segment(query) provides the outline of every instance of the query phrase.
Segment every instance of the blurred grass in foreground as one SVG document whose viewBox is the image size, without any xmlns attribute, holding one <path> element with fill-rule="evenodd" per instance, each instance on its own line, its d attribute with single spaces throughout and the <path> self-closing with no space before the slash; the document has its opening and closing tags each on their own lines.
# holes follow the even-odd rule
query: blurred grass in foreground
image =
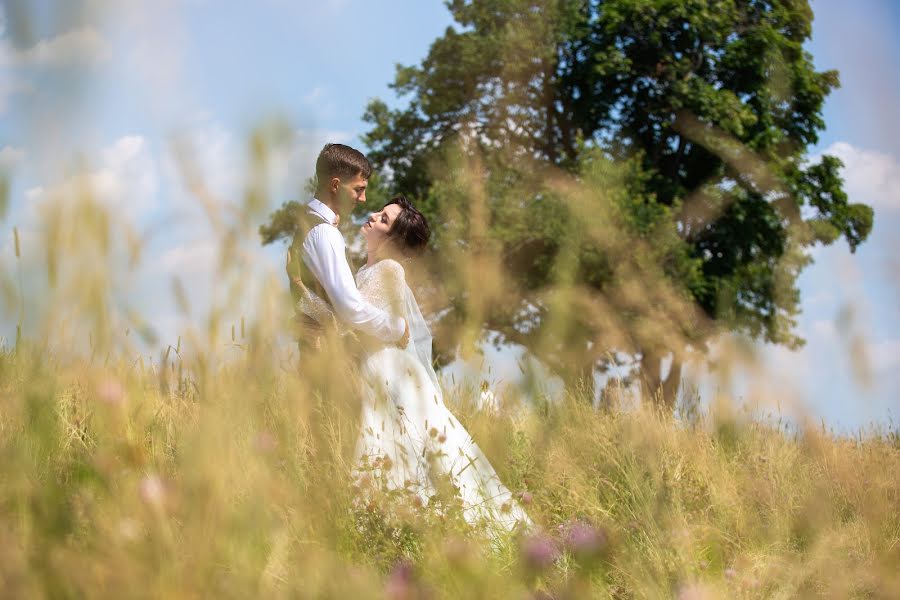
<svg viewBox="0 0 900 600">
<path fill-rule="evenodd" d="M 795 432 L 722 411 L 691 426 L 651 411 L 595 411 L 586 399 L 570 395 L 561 403 L 487 413 L 474 410 L 474 398 L 451 396 L 450 402 L 511 489 L 516 490 L 543 531 L 496 541 L 456 519 L 396 498 L 354 507 L 348 460 L 355 437 L 352 381 L 343 376 L 329 378 L 327 402 L 311 397 L 295 374 L 253 351 L 202 378 L 179 376 L 179 365 L 148 369 L 88 360 L 62 362 L 25 344 L 0 356 L 3 407 L 0 423 L 0 505 L 0 586 L 7 597 L 426 597 L 522 598 L 545 590 L 555 597 L 896 597 L 900 592 L 900 440 L 894 431 L 852 440 L 835 438 L 812 429 Z"/>
</svg>

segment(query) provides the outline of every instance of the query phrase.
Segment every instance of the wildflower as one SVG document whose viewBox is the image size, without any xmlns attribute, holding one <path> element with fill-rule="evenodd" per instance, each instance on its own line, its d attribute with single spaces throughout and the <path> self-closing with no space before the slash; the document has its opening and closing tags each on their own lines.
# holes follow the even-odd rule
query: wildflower
<svg viewBox="0 0 900 600">
<path fill-rule="evenodd" d="M 736 576 L 737 572 L 734 568 L 729 567 L 725 569 L 724 574 L 727 579 L 732 579 Z"/>
<path fill-rule="evenodd" d="M 595 556 L 603 550 L 607 543 L 606 534 L 601 530 L 599 530 L 586 523 L 576 521 L 568 526 L 565 536 L 565 544 L 570 551 L 577 556 L 584 557 L 590 557 Z"/>
<path fill-rule="evenodd" d="M 124 399 L 125 393 L 122 385 L 117 379 L 109 377 L 100 382 L 97 389 L 97 398 L 103 402 L 112 406 L 117 406 L 122 404 Z"/>
<path fill-rule="evenodd" d="M 264 431 L 259 433 L 254 437 L 253 445 L 256 450 L 261 453 L 269 453 L 275 450 L 277 446 L 277 442 L 274 436 L 268 432 Z"/>
<path fill-rule="evenodd" d="M 155 475 L 148 475 L 143 478 L 139 485 L 139 494 L 142 500 L 149 505 L 155 508 L 161 508 L 165 500 L 165 491 L 164 486 L 160 478 Z"/>
<path fill-rule="evenodd" d="M 678 600 L 707 600 L 713 598 L 714 596 L 709 588 L 697 583 L 692 583 L 680 588 L 678 595 Z"/>
<path fill-rule="evenodd" d="M 533 496 L 529 491 L 524 491 L 520 493 L 520 501 L 523 505 L 527 506 L 533 503 Z"/>
<path fill-rule="evenodd" d="M 418 596 L 414 580 L 413 566 L 408 560 L 401 560 L 395 566 L 388 577 L 384 590 L 384 597 L 393 600 L 406 600 Z"/>
<path fill-rule="evenodd" d="M 548 537 L 540 535 L 535 535 L 525 539 L 522 546 L 522 556 L 526 565 L 531 569 L 536 570 L 543 570 L 553 563 L 559 557 L 559 551 L 553 541 Z"/>
<path fill-rule="evenodd" d="M 454 536 L 446 540 L 444 544 L 444 555 L 451 564 L 458 566 L 466 563 L 472 556 L 474 549 L 464 538 Z"/>
</svg>

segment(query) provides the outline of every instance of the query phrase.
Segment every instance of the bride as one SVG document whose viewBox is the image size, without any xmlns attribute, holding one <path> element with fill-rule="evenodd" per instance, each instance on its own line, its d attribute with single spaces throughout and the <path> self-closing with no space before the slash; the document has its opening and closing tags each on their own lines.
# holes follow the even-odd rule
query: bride
<svg viewBox="0 0 900 600">
<path fill-rule="evenodd" d="M 450 482 L 461 500 L 465 519 L 472 524 L 481 522 L 511 530 L 518 524 L 530 525 L 531 521 L 506 487 L 500 481 L 494 469 L 468 433 L 444 403 L 440 386 L 432 366 L 432 337 L 406 279 L 401 261 L 421 251 L 427 243 L 430 232 L 424 216 L 403 196 L 396 196 L 377 213 L 372 214 L 360 230 L 366 243 L 368 262 L 356 274 L 356 283 L 362 295 L 372 304 L 408 320 L 411 342 L 404 348 L 382 344 L 367 349 L 361 363 L 364 390 L 360 432 L 356 449 L 357 477 L 371 475 L 389 489 L 404 489 L 415 494 L 425 503 L 446 481 Z"/>
</svg>

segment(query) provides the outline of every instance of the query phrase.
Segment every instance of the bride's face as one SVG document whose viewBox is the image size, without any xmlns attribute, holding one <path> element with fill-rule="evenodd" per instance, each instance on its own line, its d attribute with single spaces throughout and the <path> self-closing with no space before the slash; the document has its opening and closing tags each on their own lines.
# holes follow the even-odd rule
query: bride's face
<svg viewBox="0 0 900 600">
<path fill-rule="evenodd" d="M 393 225 L 395 220 L 400 214 L 402 209 L 396 204 L 389 204 L 379 212 L 370 214 L 366 223 L 362 226 L 360 230 L 367 244 L 368 252 L 372 253 L 377 251 L 388 238 L 389 231 Z"/>
</svg>

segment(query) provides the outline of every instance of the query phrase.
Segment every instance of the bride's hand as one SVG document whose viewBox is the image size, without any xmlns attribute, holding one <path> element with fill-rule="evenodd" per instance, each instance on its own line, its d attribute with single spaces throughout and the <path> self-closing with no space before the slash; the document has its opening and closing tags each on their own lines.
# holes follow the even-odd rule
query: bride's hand
<svg viewBox="0 0 900 600">
<path fill-rule="evenodd" d="M 409 343 L 410 335 L 409 325 L 408 321 L 404 318 L 405 327 L 404 332 L 401 338 L 397 342 L 398 347 L 402 349 L 406 347 Z"/>
</svg>

